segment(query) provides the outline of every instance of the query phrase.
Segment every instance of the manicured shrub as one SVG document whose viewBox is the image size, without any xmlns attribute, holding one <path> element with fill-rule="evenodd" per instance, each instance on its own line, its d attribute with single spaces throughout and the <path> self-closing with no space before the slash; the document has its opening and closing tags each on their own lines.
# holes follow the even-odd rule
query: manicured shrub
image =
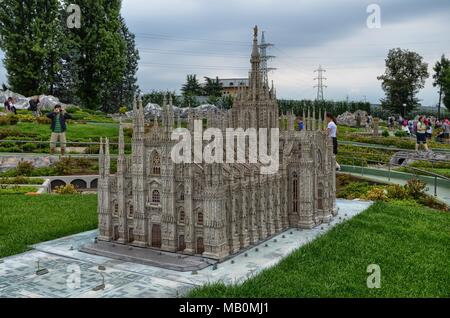
<svg viewBox="0 0 450 318">
<path fill-rule="evenodd" d="M 365 196 L 362 197 L 364 198 L 371 201 L 385 201 L 388 199 L 387 195 L 387 191 L 383 188 L 379 187 L 375 187 L 371 189 L 370 189 Z"/>
<path fill-rule="evenodd" d="M 32 152 L 37 149 L 37 145 L 33 143 L 25 143 L 22 147 L 22 149 L 26 152 Z"/>
<path fill-rule="evenodd" d="M 124 114 L 128 111 L 127 107 L 123 106 L 119 108 L 119 112 L 120 114 Z"/>
<path fill-rule="evenodd" d="M 17 164 L 16 169 L 17 176 L 31 176 L 34 168 L 31 162 L 25 161 L 21 161 Z"/>
<path fill-rule="evenodd" d="M 29 114 L 18 114 L 17 116 L 20 122 L 26 122 L 31 123 L 35 121 L 35 117 L 33 115 Z"/>
<path fill-rule="evenodd" d="M 418 198 L 424 195 L 427 188 L 426 183 L 418 179 L 414 178 L 409 180 L 405 186 L 405 188 L 409 196 L 413 198 Z"/>
<path fill-rule="evenodd" d="M 45 116 L 41 116 L 36 118 L 36 122 L 39 124 L 44 124 L 49 125 L 51 122 L 51 120 Z"/>
<path fill-rule="evenodd" d="M 389 199 L 398 200 L 403 200 L 408 198 L 408 194 L 407 190 L 403 186 L 396 184 L 392 185 L 391 185 L 386 188 L 387 192 L 387 195 Z"/>
<path fill-rule="evenodd" d="M 58 194 L 65 195 L 70 195 L 77 194 L 79 193 L 77 189 L 76 189 L 74 185 L 70 184 L 63 186 L 59 186 L 55 188 L 54 192 Z"/>
<path fill-rule="evenodd" d="M 17 124 L 19 120 L 17 115 L 11 114 L 9 114 L 5 116 L 0 116 L 0 126 L 15 125 Z"/>
<path fill-rule="evenodd" d="M 399 130 L 397 131 L 393 134 L 397 137 L 401 137 L 400 138 L 406 137 L 408 136 L 407 132 Z"/>
<path fill-rule="evenodd" d="M 389 137 L 390 134 L 389 134 L 388 130 L 385 130 L 382 132 L 382 136 L 385 137 Z"/>
</svg>

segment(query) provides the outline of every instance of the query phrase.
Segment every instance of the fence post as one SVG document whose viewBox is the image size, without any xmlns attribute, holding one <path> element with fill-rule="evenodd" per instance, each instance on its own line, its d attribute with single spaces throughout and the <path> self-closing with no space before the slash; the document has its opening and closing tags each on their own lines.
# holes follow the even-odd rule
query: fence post
<svg viewBox="0 0 450 318">
<path fill-rule="evenodd" d="M 437 177 L 435 174 L 434 187 L 434 196 L 437 197 Z"/>
<path fill-rule="evenodd" d="M 388 166 L 388 180 L 390 183 L 391 179 L 391 165 L 389 161 Z"/>
</svg>

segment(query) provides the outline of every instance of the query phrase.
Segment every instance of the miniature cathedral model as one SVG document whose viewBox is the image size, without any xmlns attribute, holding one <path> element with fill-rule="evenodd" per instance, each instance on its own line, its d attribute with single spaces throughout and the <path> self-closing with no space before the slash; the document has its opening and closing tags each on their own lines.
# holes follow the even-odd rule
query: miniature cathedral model
<svg viewBox="0 0 450 318">
<path fill-rule="evenodd" d="M 119 139 L 119 150 L 116 175 L 110 175 L 109 143 L 107 139 L 101 142 L 99 162 L 100 171 L 98 203 L 99 229 L 98 240 L 139 247 L 206 257 L 219 260 L 266 239 L 289 228 L 312 228 L 330 220 L 336 215 L 335 180 L 335 159 L 330 138 L 326 137 L 323 114 L 316 115 L 315 110 L 303 116 L 305 127 L 303 131 L 296 131 L 294 114 L 279 116 L 275 90 L 261 74 L 257 32 L 255 27 L 248 87 L 241 87 L 230 111 L 208 113 L 207 126 L 221 129 L 232 128 L 279 128 L 279 170 L 276 174 L 264 175 L 260 173 L 260 164 L 242 163 L 194 163 L 174 164 L 171 158 L 171 149 L 177 143 L 170 138 L 175 125 L 174 111 L 171 98 L 164 101 L 161 125 L 156 118 L 147 132 L 142 101 L 134 104 L 132 151 L 131 157 L 125 155 L 124 131 L 121 125 Z M 187 120 L 188 129 L 192 131 L 197 116 L 190 108 Z"/>
</svg>

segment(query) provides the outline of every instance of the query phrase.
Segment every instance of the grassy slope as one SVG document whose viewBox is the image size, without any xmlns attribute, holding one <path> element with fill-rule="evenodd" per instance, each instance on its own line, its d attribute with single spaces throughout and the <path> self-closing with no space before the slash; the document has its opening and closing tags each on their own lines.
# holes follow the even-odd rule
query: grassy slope
<svg viewBox="0 0 450 318">
<path fill-rule="evenodd" d="M 189 297 L 405 297 L 450 297 L 450 215 L 425 208 L 393 204 L 375 203 L 369 210 L 332 230 L 327 234 L 297 251 L 276 266 L 265 271 L 241 285 L 226 287 L 222 284 L 216 284 L 204 287 L 192 292 Z M 368 289 L 366 283 L 368 275 L 366 271 L 368 264 L 378 264 L 381 268 L 381 289 Z"/>
<path fill-rule="evenodd" d="M 70 123 L 69 121 L 67 131 L 67 141 L 87 141 L 92 138 L 97 140 L 101 137 L 118 137 L 119 131 L 119 125 L 115 123 L 92 123 L 84 124 Z M 46 140 L 50 138 L 50 125 L 42 125 L 34 123 L 21 123 L 11 126 L 2 126 L 1 128 L 6 128 L 14 131 L 32 133 L 38 136 L 33 140 Z"/>
<path fill-rule="evenodd" d="M 46 195 L 41 196 L 7 195 L 0 195 L 0 257 L 12 255 L 28 250 L 29 245 L 89 230 L 95 229 L 97 225 L 97 195 L 54 196 Z"/>
</svg>

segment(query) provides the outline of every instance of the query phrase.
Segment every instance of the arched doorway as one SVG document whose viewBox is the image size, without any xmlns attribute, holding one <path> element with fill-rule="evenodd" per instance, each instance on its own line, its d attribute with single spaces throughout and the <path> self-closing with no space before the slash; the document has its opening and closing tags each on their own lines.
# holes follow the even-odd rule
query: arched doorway
<svg viewBox="0 0 450 318">
<path fill-rule="evenodd" d="M 64 181 L 60 180 L 55 180 L 51 181 L 51 187 L 52 191 L 56 189 L 56 187 L 64 186 L 67 184 Z"/>
<path fill-rule="evenodd" d="M 86 181 L 79 179 L 75 179 L 77 180 L 74 180 L 70 183 L 73 185 L 78 189 L 87 189 L 87 185 Z"/>
<path fill-rule="evenodd" d="M 151 240 L 152 247 L 157 248 L 161 248 L 161 226 L 156 224 L 155 223 L 152 227 L 152 242 Z"/>
<path fill-rule="evenodd" d="M 197 254 L 201 254 L 200 255 L 204 253 L 204 242 L 202 237 L 198 237 L 200 238 L 197 238 L 197 248 L 196 250 Z"/>
<path fill-rule="evenodd" d="M 113 240 L 116 241 L 119 239 L 119 226 L 114 226 L 113 231 Z"/>
<path fill-rule="evenodd" d="M 185 237 L 184 235 L 180 235 L 179 237 L 178 244 L 178 251 L 184 251 L 186 248 Z"/>
</svg>

